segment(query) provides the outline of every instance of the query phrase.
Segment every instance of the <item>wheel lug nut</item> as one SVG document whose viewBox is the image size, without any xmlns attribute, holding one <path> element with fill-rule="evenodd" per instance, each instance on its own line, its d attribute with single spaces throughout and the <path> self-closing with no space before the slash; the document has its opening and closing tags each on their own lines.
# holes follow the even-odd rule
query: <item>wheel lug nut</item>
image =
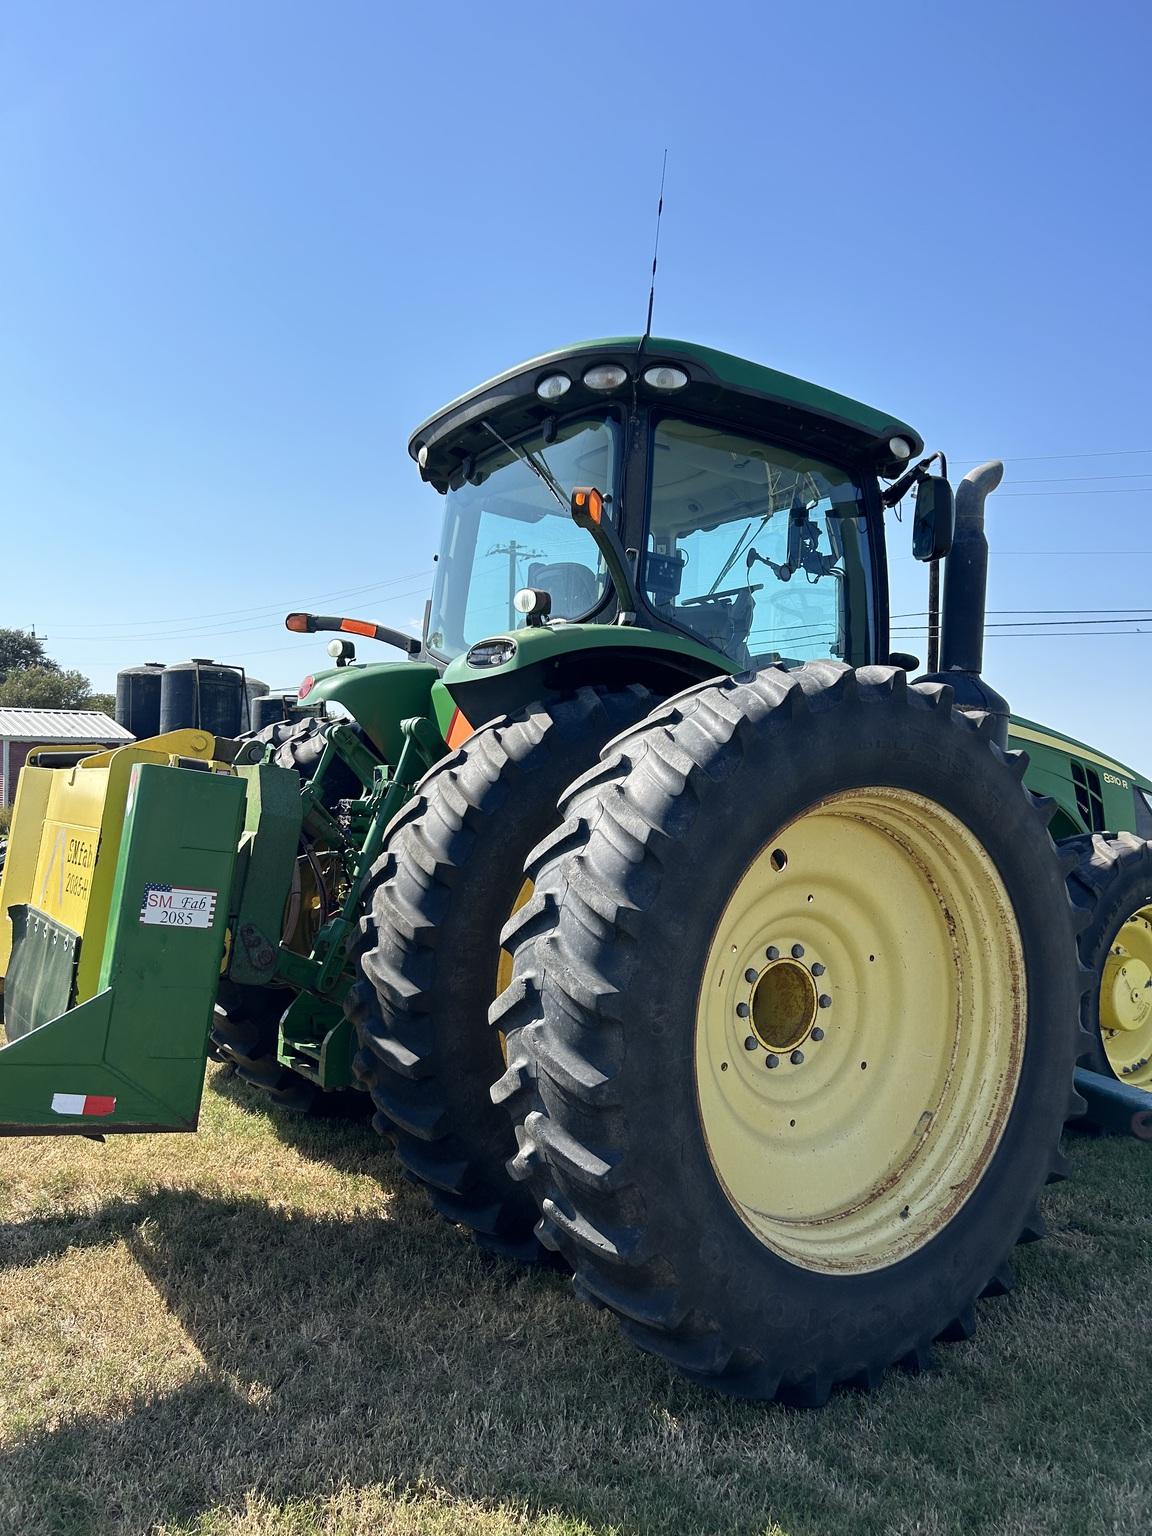
<svg viewBox="0 0 1152 1536">
<path fill-rule="evenodd" d="M 823 1009 L 832 1006 L 832 999 L 830 995 L 825 994 L 821 994 L 818 999 L 819 1007 Z"/>
<path fill-rule="evenodd" d="M 751 984 L 756 982 L 758 978 L 758 972 L 752 968 L 748 968 L 745 973 L 745 980 Z"/>
<path fill-rule="evenodd" d="M 819 977 L 825 974 L 826 967 L 821 962 L 814 962 L 811 967 L 811 972 L 814 977 Z"/>
<path fill-rule="evenodd" d="M 744 1045 L 745 1050 L 750 1052 L 756 1050 L 758 1045 L 758 1042 L 755 1037 L 751 1035 L 745 1038 Z"/>
<path fill-rule="evenodd" d="M 770 961 L 776 961 L 779 957 L 780 953 L 778 948 L 775 946 L 769 946 L 766 950 L 766 958 Z"/>
<path fill-rule="evenodd" d="M 774 1054 L 768 1054 L 765 1059 L 765 1066 L 769 1069 L 773 1069 L 779 1066 L 780 1060 L 778 1056 Z"/>
<path fill-rule="evenodd" d="M 791 949 L 792 958 L 799 959 L 803 958 L 805 952 L 803 944 L 794 944 Z"/>
<path fill-rule="evenodd" d="M 812 1029 L 810 1037 L 813 1041 L 818 1042 L 823 1039 L 825 1033 L 823 1029 L 818 1026 Z"/>
<path fill-rule="evenodd" d="M 805 1058 L 802 1050 L 796 1049 L 791 1054 L 789 1059 L 792 1064 L 797 1065 L 802 1064 Z"/>
<path fill-rule="evenodd" d="M 736 1010 L 737 1016 L 742 1019 L 747 1018 L 750 1011 L 748 1003 L 741 1002 L 737 1005 Z"/>
</svg>

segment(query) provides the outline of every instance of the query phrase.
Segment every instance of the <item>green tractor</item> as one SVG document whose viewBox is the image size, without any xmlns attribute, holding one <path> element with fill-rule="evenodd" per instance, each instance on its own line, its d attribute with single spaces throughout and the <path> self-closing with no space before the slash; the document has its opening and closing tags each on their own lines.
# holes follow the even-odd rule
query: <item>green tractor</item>
<svg viewBox="0 0 1152 1536">
<path fill-rule="evenodd" d="M 20 1134 L 195 1130 L 208 1050 L 285 1109 L 304 1112 L 363 1105 L 437 1208 L 494 1253 L 529 1261 L 559 1254 L 581 1296 L 616 1313 L 627 1335 L 703 1384 L 740 1395 L 818 1404 L 837 1383 L 872 1384 L 890 1364 L 922 1365 L 934 1339 L 968 1336 L 978 1298 L 1007 1289 L 1013 1245 L 1041 1235 L 1041 1189 L 1061 1173 L 1060 1130 L 1086 1103 L 1099 1123 L 1145 1126 L 1152 1058 L 1152 782 L 1067 737 L 1015 717 L 981 676 L 987 553 L 982 510 L 1002 466 L 981 465 L 953 491 L 911 426 L 825 389 L 698 345 L 643 337 L 587 343 L 527 362 L 457 399 L 417 429 L 409 452 L 446 505 L 436 577 L 421 640 L 362 620 L 292 613 L 289 630 L 332 633 L 332 666 L 301 683 L 298 719 L 237 741 L 188 730 L 87 758 L 42 748 L 22 774 L 0 897 L 6 1045 L 0 1052 L 0 1132 Z M 890 649 L 884 513 L 914 492 L 913 553 L 945 567 L 940 666 L 912 682 L 919 660 Z M 392 644 L 405 660 L 359 663 L 355 637 Z"/>
</svg>

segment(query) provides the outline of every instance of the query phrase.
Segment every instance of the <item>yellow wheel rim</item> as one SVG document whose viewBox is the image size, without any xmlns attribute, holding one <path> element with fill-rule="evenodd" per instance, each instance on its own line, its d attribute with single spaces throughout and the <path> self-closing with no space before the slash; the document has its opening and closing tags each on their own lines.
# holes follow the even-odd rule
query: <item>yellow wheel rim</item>
<svg viewBox="0 0 1152 1536">
<path fill-rule="evenodd" d="M 1137 1086 L 1152 1088 L 1152 908 L 1151 904 L 1140 908 L 1119 930 L 1104 967 L 1101 984 L 1099 1018 L 1102 1038 L 1109 1065 L 1117 1076 Z"/>
<path fill-rule="evenodd" d="M 698 1000 L 695 1045 L 697 1105 L 712 1165 L 735 1210 L 764 1244 L 795 1264 L 821 1272 L 861 1272 L 885 1267 L 915 1251 L 945 1227 L 975 1188 L 997 1147 L 1016 1093 L 1025 1039 L 1027 1004 L 1021 937 L 1013 909 L 993 861 L 968 828 L 938 804 L 908 791 L 870 786 L 829 797 L 784 827 L 740 878 L 714 933 Z"/>
<path fill-rule="evenodd" d="M 495 997 L 499 997 L 511 983 L 514 964 L 513 956 L 506 948 L 501 947 L 498 958 Z M 506 922 L 511 920 L 530 899 L 534 890 L 534 882 L 530 879 L 524 879 L 507 917 Z M 502 1030 L 498 1030 L 499 1041 L 505 1067 L 508 1063 L 506 1037 Z"/>
</svg>

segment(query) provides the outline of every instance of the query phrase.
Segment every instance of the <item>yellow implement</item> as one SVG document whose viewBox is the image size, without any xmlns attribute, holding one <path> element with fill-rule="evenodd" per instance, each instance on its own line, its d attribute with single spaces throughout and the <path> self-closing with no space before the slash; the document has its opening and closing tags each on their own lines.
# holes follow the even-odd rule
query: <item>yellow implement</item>
<svg viewBox="0 0 1152 1536">
<path fill-rule="evenodd" d="M 30 906 L 86 941 L 79 948 L 75 1001 L 84 1002 L 97 992 L 132 769 L 142 763 L 170 766 L 193 763 L 232 774 L 227 758 L 236 748 L 201 730 L 179 730 L 119 748 L 82 757 L 49 746 L 33 750 L 20 776 L 5 864 L 0 879 L 0 990 L 9 965 L 13 935 L 9 911 L 16 906 Z"/>
</svg>

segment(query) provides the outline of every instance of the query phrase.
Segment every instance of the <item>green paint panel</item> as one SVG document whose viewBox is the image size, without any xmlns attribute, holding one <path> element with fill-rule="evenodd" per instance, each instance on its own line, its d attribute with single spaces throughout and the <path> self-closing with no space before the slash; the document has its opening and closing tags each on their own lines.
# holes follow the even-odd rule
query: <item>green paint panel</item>
<svg viewBox="0 0 1152 1536">
<path fill-rule="evenodd" d="M 456 708 L 455 702 L 442 681 L 438 679 L 431 689 L 431 701 L 434 721 L 442 736 L 446 739 L 449 727 Z"/>
<path fill-rule="evenodd" d="M 0 1134 L 70 1133 L 88 1134 L 147 1129 L 194 1130 L 197 1123 L 210 1025 L 224 945 L 230 892 L 244 812 L 245 786 L 239 777 L 140 763 L 133 768 L 98 995 L 0 1049 Z M 53 1110 L 53 1100 L 70 1104 L 87 1101 L 101 1112 L 77 1113 Z"/>
<path fill-rule="evenodd" d="M 326 670 L 315 674 L 312 687 L 300 704 L 306 711 L 326 702 L 341 705 L 359 723 L 387 762 L 396 763 L 403 745 L 401 721 L 412 716 L 429 714 L 431 689 L 440 672 L 432 664 L 417 662 L 363 664 Z"/>
<path fill-rule="evenodd" d="M 510 633 L 516 644 L 516 653 L 511 660 L 496 667 L 472 668 L 464 655 L 454 659 L 444 673 L 443 684 L 450 691 L 454 684 L 483 682 L 486 678 L 504 677 L 568 653 L 601 649 L 658 651 L 690 659 L 706 667 L 709 675 L 734 671 L 733 664 L 714 649 L 687 637 L 641 627 L 591 623 L 573 624 L 554 627 L 524 628 Z"/>
<path fill-rule="evenodd" d="M 1058 837 L 1086 831 L 1139 832 L 1135 792 L 1137 788 L 1152 792 L 1152 782 L 1123 764 L 1060 731 L 1016 715 L 1009 722 L 1009 747 L 1026 752 L 1030 761 L 1024 781 L 1033 792 L 1053 797 L 1061 808 L 1052 833 Z"/>
<path fill-rule="evenodd" d="M 718 652 L 690 638 L 640 627 L 589 623 L 515 630 L 516 653 L 511 660 L 497 667 L 471 667 L 466 656 L 456 658 L 445 671 L 443 685 L 474 729 L 501 715 L 530 707 L 534 702 L 591 682 L 621 687 L 639 681 L 671 695 L 696 681 L 734 671 L 733 664 Z"/>
<path fill-rule="evenodd" d="M 298 849 L 302 817 L 300 778 L 294 771 L 267 764 L 240 767 L 237 771 L 246 788 L 244 828 L 240 843 L 231 909 L 234 916 L 234 943 L 229 958 L 228 975 L 239 984 L 267 984 L 273 977 L 286 900 Z"/>
</svg>

